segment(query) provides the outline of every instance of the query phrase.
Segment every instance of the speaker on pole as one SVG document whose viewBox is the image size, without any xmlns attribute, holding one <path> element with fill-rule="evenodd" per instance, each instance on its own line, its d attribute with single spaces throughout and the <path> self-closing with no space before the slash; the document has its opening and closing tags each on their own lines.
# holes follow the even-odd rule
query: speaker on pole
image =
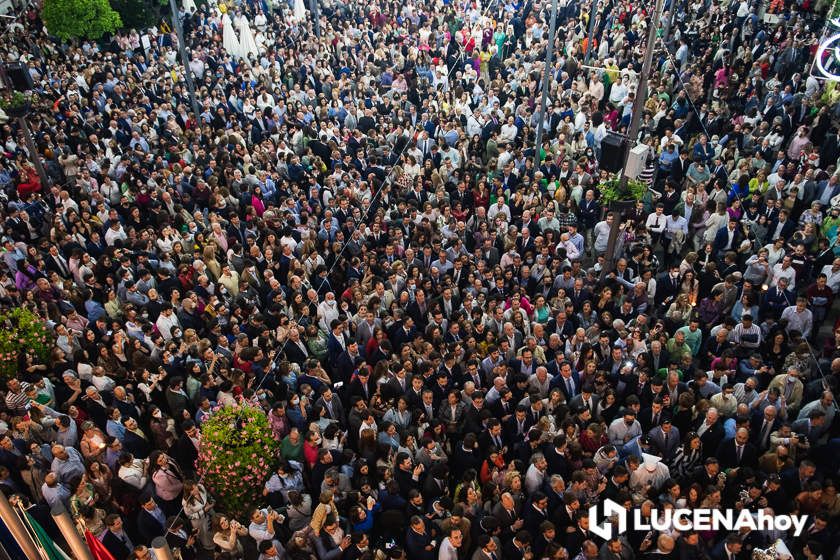
<svg viewBox="0 0 840 560">
<path fill-rule="evenodd" d="M 34 84 L 32 78 L 26 65 L 18 62 L 6 64 L 6 71 L 14 89 L 21 92 L 28 91 L 34 89 Z"/>
<path fill-rule="evenodd" d="M 612 133 L 608 133 L 601 142 L 601 157 L 599 161 L 600 168 L 614 174 L 623 168 L 628 144 L 625 137 Z"/>
</svg>

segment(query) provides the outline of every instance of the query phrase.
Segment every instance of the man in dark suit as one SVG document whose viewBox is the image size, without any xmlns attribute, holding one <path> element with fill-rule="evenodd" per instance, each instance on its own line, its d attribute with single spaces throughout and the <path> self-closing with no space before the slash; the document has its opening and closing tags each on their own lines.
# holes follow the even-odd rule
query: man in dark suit
<svg viewBox="0 0 840 560">
<path fill-rule="evenodd" d="M 178 439 L 173 443 L 168 452 L 182 468 L 185 478 L 194 478 L 195 474 L 195 465 L 198 458 L 198 451 L 197 447 L 198 433 L 195 423 L 191 418 L 182 422 L 182 432 Z"/>
<path fill-rule="evenodd" d="M 679 266 L 675 265 L 670 267 L 669 271 L 664 272 L 656 277 L 656 290 L 654 299 L 655 305 L 669 304 L 675 299 L 680 289 L 679 270 Z"/>
<path fill-rule="evenodd" d="M 327 359 L 329 364 L 335 364 L 338 357 L 345 349 L 347 344 L 346 343 L 343 331 L 343 323 L 338 319 L 334 319 L 330 324 L 331 332 L 327 340 Z"/>
<path fill-rule="evenodd" d="M 690 163 L 687 150 L 680 151 L 679 157 L 672 162 L 670 175 L 669 179 L 672 180 L 675 185 L 680 186 L 684 179 Z"/>
<path fill-rule="evenodd" d="M 451 319 L 453 315 L 460 307 L 460 300 L 454 296 L 452 289 L 448 287 L 446 287 L 439 298 L 435 302 L 439 307 L 446 319 Z"/>
<path fill-rule="evenodd" d="M 63 255 L 62 256 L 57 247 L 54 245 L 50 247 L 49 252 L 45 259 L 46 268 L 50 272 L 56 272 L 63 278 L 69 278 L 70 276 L 69 266 L 67 261 Z"/>
<path fill-rule="evenodd" d="M 419 516 L 414 516 L 410 518 L 405 540 L 405 549 L 410 558 L 420 560 L 434 560 L 438 557 L 432 544 L 436 533 L 432 532 L 435 526 L 432 522 Z"/>
<path fill-rule="evenodd" d="M 105 519 L 107 529 L 101 537 L 101 541 L 106 548 L 116 560 L 125 560 L 133 553 L 134 545 L 129 537 L 124 530 L 122 518 L 116 514 L 109 514 Z"/>
<path fill-rule="evenodd" d="M 523 522 L 519 517 L 517 505 L 513 497 L 508 491 L 501 495 L 499 502 L 493 508 L 491 512 L 492 516 L 496 518 L 501 528 L 500 538 L 506 541 L 512 538 L 521 527 Z"/>
<path fill-rule="evenodd" d="M 719 419 L 719 415 L 716 409 L 713 408 L 708 410 L 705 416 L 700 418 L 695 424 L 694 430 L 700 437 L 704 452 L 704 457 L 709 457 L 713 455 L 718 448 L 725 435 L 724 429 Z"/>
<path fill-rule="evenodd" d="M 779 429 L 781 423 L 777 415 L 777 411 L 774 405 L 766 405 L 763 410 L 757 410 L 753 412 L 750 422 L 750 427 L 751 441 L 756 447 L 759 453 L 764 453 L 770 446 L 770 434 Z"/>
<path fill-rule="evenodd" d="M 710 560 L 740 560 L 743 558 L 742 551 L 742 543 L 740 537 L 735 533 L 729 535 L 719 543 L 710 551 Z"/>
<path fill-rule="evenodd" d="M 592 300 L 592 293 L 583 286 L 583 281 L 579 279 L 576 279 L 572 291 L 567 291 L 567 295 L 571 300 L 575 311 L 579 311 L 582 307 L 583 302 Z"/>
<path fill-rule="evenodd" d="M 339 425 L 343 427 L 345 422 L 345 415 L 343 406 L 340 400 L 336 398 L 331 388 L 325 385 L 321 390 L 321 397 L 314 403 L 324 408 L 324 417 L 338 422 Z"/>
<path fill-rule="evenodd" d="M 716 455 L 723 469 L 737 469 L 741 467 L 745 467 L 756 468 L 758 461 L 758 453 L 755 445 L 749 442 L 749 432 L 747 428 L 743 427 L 737 430 L 735 438 L 724 441 L 720 444 L 717 450 Z"/>
<path fill-rule="evenodd" d="M 580 378 L 577 372 L 573 371 L 571 363 L 567 361 L 561 363 L 558 373 L 553 378 L 550 383 L 550 389 L 559 388 L 564 395 L 567 401 L 571 401 L 581 390 Z"/>
<path fill-rule="evenodd" d="M 527 552 L 531 541 L 531 534 L 525 530 L 521 530 L 516 533 L 512 539 L 506 540 L 503 547 L 502 560 L 524 560 L 526 552 Z"/>
<path fill-rule="evenodd" d="M 137 518 L 137 526 L 138 532 L 142 538 L 142 542 L 150 542 L 157 537 L 164 536 L 166 528 L 165 529 L 166 516 L 155 500 L 153 494 L 149 493 L 141 498 L 141 506 Z"/>
<path fill-rule="evenodd" d="M 309 350 L 300 338 L 300 334 L 297 328 L 293 328 L 289 330 L 289 336 L 283 348 L 283 352 L 286 358 L 291 363 L 298 364 L 302 369 L 309 357 Z"/>
<path fill-rule="evenodd" d="M 501 452 L 505 446 L 503 434 L 502 424 L 498 418 L 489 418 L 486 423 L 486 427 L 478 436 L 478 442 L 480 449 L 489 457 L 489 449 L 494 446 L 498 452 Z"/>
<path fill-rule="evenodd" d="M 355 340 L 350 340 L 347 344 L 346 349 L 339 354 L 335 359 L 333 363 L 333 370 L 335 374 L 332 380 L 348 383 L 357 367 L 364 361 L 364 357 L 358 344 Z"/>
<path fill-rule="evenodd" d="M 794 221 L 790 219 L 787 210 L 783 209 L 779 212 L 778 218 L 769 224 L 767 237 L 765 241 L 768 243 L 772 243 L 775 239 L 780 238 L 787 241 L 796 230 L 797 225 Z"/>
<path fill-rule="evenodd" d="M 671 417 L 671 411 L 664 408 L 661 399 L 654 399 L 650 406 L 640 411 L 637 418 L 641 425 L 644 432 L 648 432 L 657 427 L 666 421 L 670 421 Z"/>
<path fill-rule="evenodd" d="M 718 258 L 722 259 L 724 254 L 728 251 L 736 251 L 740 245 L 743 235 L 737 225 L 737 220 L 730 218 L 726 226 L 719 229 L 715 236 L 713 247 Z"/>
<path fill-rule="evenodd" d="M 429 306 L 426 300 L 426 293 L 422 290 L 417 290 L 415 293 L 415 300 L 408 305 L 406 309 L 408 316 L 412 318 L 414 323 L 419 329 L 424 330 L 428 322 L 427 315 L 429 311 Z M 399 346 L 394 347 L 399 348 Z"/>
<path fill-rule="evenodd" d="M 165 538 L 167 543 L 173 552 L 178 551 L 178 557 L 184 560 L 196 560 L 197 554 L 195 543 L 196 537 L 185 529 L 183 520 L 177 517 L 169 517 L 166 524 L 168 528 Z"/>
<path fill-rule="evenodd" d="M 660 426 L 655 426 L 649 430 L 648 436 L 651 442 L 661 453 L 663 460 L 668 461 L 674 456 L 681 444 L 681 436 L 678 429 L 672 426 L 670 418 L 664 418 Z"/>
<path fill-rule="evenodd" d="M 483 245 L 481 249 L 481 257 L 485 260 L 488 267 L 493 267 L 500 262 L 500 255 L 498 249 L 493 246 L 491 237 L 486 237 L 483 242 Z"/>
<path fill-rule="evenodd" d="M 525 405 L 521 404 L 516 407 L 514 415 L 509 418 L 503 427 L 504 440 L 507 446 L 511 447 L 518 442 L 522 441 L 528 433 L 530 426 L 527 412 L 529 408 Z"/>
</svg>

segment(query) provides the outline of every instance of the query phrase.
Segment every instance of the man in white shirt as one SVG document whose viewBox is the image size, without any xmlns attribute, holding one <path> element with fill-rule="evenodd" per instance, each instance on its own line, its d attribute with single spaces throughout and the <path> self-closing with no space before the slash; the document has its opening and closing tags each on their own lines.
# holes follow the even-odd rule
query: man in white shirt
<svg viewBox="0 0 840 560">
<path fill-rule="evenodd" d="M 825 265 L 820 272 L 825 275 L 827 279 L 827 285 L 835 295 L 840 295 L 840 257 L 834 259 L 833 263 L 830 265 Z"/>
<path fill-rule="evenodd" d="M 492 205 L 488 211 L 488 220 L 494 221 L 496 216 L 500 214 L 504 215 L 505 223 L 510 222 L 511 218 L 510 208 L 504 203 L 504 198 L 499 198 L 496 204 Z"/>
<path fill-rule="evenodd" d="M 664 205 L 658 202 L 654 213 L 649 215 L 645 224 L 647 229 L 651 234 L 654 245 L 659 241 L 666 226 L 666 216 L 664 216 Z"/>
<path fill-rule="evenodd" d="M 785 255 L 782 259 L 782 261 L 773 266 L 772 273 L 771 286 L 777 286 L 780 279 L 785 277 L 788 281 L 790 290 L 795 290 L 796 271 L 791 265 L 791 256 Z"/>
<path fill-rule="evenodd" d="M 568 259 L 573 260 L 577 259 L 580 255 L 580 252 L 576 246 L 570 241 L 570 237 L 568 233 L 561 234 L 560 242 L 557 246 L 557 249 L 562 248 L 561 247 L 566 249 L 566 254 Z"/>
<path fill-rule="evenodd" d="M 462 545 L 463 537 L 460 529 L 456 528 L 452 528 L 448 536 L 442 541 L 438 555 L 438 560 L 458 560 L 458 551 Z"/>
<path fill-rule="evenodd" d="M 172 338 L 172 328 L 176 327 L 180 329 L 180 324 L 178 319 L 171 304 L 165 304 L 156 322 L 156 328 L 166 342 Z"/>
<path fill-rule="evenodd" d="M 813 324 L 813 316 L 811 311 L 807 307 L 807 300 L 803 297 L 798 297 L 795 304 L 784 309 L 781 315 L 781 319 L 787 322 L 787 333 L 795 330 L 800 332 L 804 338 L 809 338 Z"/>
<path fill-rule="evenodd" d="M 502 126 L 500 132 L 499 139 L 507 143 L 513 143 L 515 140 L 518 133 L 518 129 L 515 125 L 513 116 L 509 116 L 506 123 Z"/>
<path fill-rule="evenodd" d="M 675 208 L 671 215 L 665 218 L 665 229 L 663 239 L 663 244 L 666 254 L 670 252 L 677 255 L 681 252 L 688 230 L 688 222 L 685 217 L 681 216 L 676 208 Z"/>
<path fill-rule="evenodd" d="M 613 214 L 611 213 L 607 215 L 605 220 L 597 223 L 593 229 L 594 241 L 594 250 L 596 254 L 602 254 L 606 252 L 608 243 L 608 240 L 612 223 L 615 218 Z"/>
</svg>

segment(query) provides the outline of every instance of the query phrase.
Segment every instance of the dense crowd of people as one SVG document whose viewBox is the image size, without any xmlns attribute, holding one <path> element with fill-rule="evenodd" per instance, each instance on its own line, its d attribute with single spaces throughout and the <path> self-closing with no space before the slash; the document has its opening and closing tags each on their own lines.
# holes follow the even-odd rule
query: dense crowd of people
<svg viewBox="0 0 840 560">
<path fill-rule="evenodd" d="M 8 28 L 1 49 L 4 60 L 28 63 L 36 98 L 28 118 L 37 154 L 31 153 L 16 118 L 0 128 L 3 243 L 0 303 L 40 313 L 55 335 L 49 361 L 25 352 L 4 388 L 0 426 L 0 487 L 36 511 L 60 503 L 119 560 L 149 558 L 151 539 L 163 535 L 180 557 L 282 560 L 746 560 L 781 537 L 796 560 L 838 559 L 840 444 L 834 397 L 840 377 L 840 330 L 834 301 L 840 289 L 839 89 L 809 72 L 828 6 L 806 0 L 668 1 L 661 21 L 653 17 L 654 3 L 600 2 L 594 11 L 587 1 L 560 2 L 547 115 L 539 114 L 551 1 L 371 1 L 360 3 L 321 2 L 319 26 L 303 4 L 246 3 L 181 9 L 190 68 L 181 67 L 172 26 L 117 33 L 110 41 L 63 44 L 48 35 L 35 7 Z M 264 409 L 279 445 L 260 500 L 247 513 L 223 511 L 196 471 L 202 425 L 215 409 L 247 402 Z M 588 509 L 609 498 L 646 516 L 672 507 L 742 509 L 809 516 L 802 535 L 772 531 L 629 530 L 605 540 L 590 531 Z M 644 195 L 626 209 L 608 205 L 612 176 L 599 168 L 604 137 L 629 128 L 649 29 L 659 34 L 637 141 L 649 145 Z M 244 56 L 225 51 L 222 24 L 251 28 L 259 53 Z M 199 115 L 193 111 L 184 73 L 193 75 Z"/>
</svg>

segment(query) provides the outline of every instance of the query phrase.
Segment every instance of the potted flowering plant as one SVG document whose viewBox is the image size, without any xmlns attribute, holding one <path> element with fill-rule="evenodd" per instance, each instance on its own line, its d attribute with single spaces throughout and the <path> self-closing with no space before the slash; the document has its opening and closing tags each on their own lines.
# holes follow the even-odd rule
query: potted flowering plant
<svg viewBox="0 0 840 560">
<path fill-rule="evenodd" d="M 53 336 L 51 331 L 38 314 L 26 307 L 19 307 L 0 313 L 0 375 L 6 377 L 15 376 L 18 372 L 19 356 L 26 352 L 31 352 L 43 361 L 48 359 L 53 342 Z"/>
<path fill-rule="evenodd" d="M 248 404 L 241 406 L 218 407 L 202 425 L 197 470 L 205 485 L 228 514 L 235 515 L 243 514 L 257 502 L 265 482 L 273 472 L 278 444 L 274 438 L 266 414 L 259 408 Z"/>
<path fill-rule="evenodd" d="M 15 90 L 11 95 L 5 97 L 4 99 L 0 100 L 0 108 L 2 108 L 5 113 L 11 117 L 25 117 L 30 111 L 33 99 L 31 96 Z"/>
<path fill-rule="evenodd" d="M 628 179 L 626 189 L 622 190 L 620 184 L 620 180 L 617 176 L 603 183 L 598 187 L 601 194 L 600 200 L 605 207 L 616 202 L 641 200 L 647 189 L 647 185 L 645 182 L 633 179 Z"/>
</svg>

